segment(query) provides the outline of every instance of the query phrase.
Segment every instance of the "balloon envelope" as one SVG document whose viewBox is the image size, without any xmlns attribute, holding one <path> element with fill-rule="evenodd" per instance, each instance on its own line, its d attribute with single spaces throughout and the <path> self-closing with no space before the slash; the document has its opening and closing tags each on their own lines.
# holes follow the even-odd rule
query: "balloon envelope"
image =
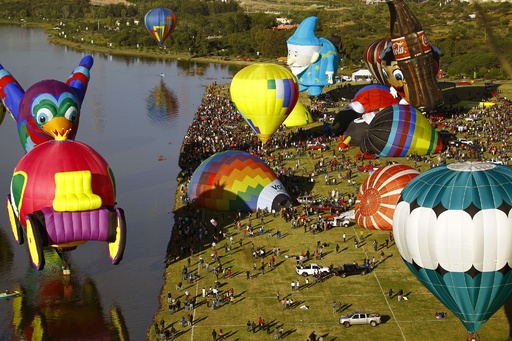
<svg viewBox="0 0 512 341">
<path fill-rule="evenodd" d="M 23 241 L 21 226 L 26 233 L 29 250 L 32 262 L 38 270 L 42 270 L 45 264 L 43 248 L 49 246 L 63 250 L 71 250 L 88 241 L 99 241 L 108 242 L 109 253 L 113 264 L 117 264 L 122 260 L 126 238 L 126 225 L 122 209 L 116 207 L 115 180 L 109 165 L 99 154 L 90 147 L 80 142 L 69 140 L 43 142 L 31 150 L 19 161 L 14 171 L 11 182 L 11 192 L 8 198 L 7 206 L 12 229 L 16 240 L 20 245 Z"/>
<path fill-rule="evenodd" d="M 173 11 L 167 8 L 156 8 L 152 9 L 146 13 L 144 20 L 145 25 L 148 31 L 161 46 L 164 42 L 174 30 L 176 26 L 177 20 L 175 15 Z"/>
<path fill-rule="evenodd" d="M 298 101 L 292 111 L 283 123 L 285 126 L 290 127 L 300 126 L 308 124 L 313 122 L 313 119 L 310 113 L 303 104 Z"/>
<path fill-rule="evenodd" d="M 195 202 L 198 206 L 217 210 L 239 210 L 245 212 L 254 212 L 258 209 L 275 209 L 278 213 L 282 207 L 287 207 L 291 200 L 281 182 L 267 164 L 259 158 L 246 152 L 230 150 L 215 154 L 201 163 L 192 176 L 188 190 L 189 199 Z"/>
<path fill-rule="evenodd" d="M 92 176 L 91 188 L 92 192 L 100 197 L 104 205 L 114 206 L 116 201 L 115 194 L 115 182 L 110 167 L 104 158 L 92 148 L 78 141 L 68 140 L 64 141 L 50 141 L 43 143 L 26 154 L 18 163 L 15 169 L 11 186 L 11 192 L 14 205 L 17 209 L 21 224 L 24 224 L 25 218 L 30 213 L 52 206 L 58 193 L 64 190 L 56 185 L 56 174 L 62 174 L 87 170 L 91 172 Z M 71 186 L 66 189 L 70 200 L 74 197 L 71 192 L 75 189 Z"/>
<path fill-rule="evenodd" d="M 230 88 L 230 92 L 232 100 L 247 122 L 263 143 L 267 142 L 273 134 L 285 120 L 292 111 L 297 102 L 299 94 L 297 80 L 293 74 L 287 69 L 279 65 L 267 63 L 254 64 L 239 71 L 233 78 Z"/>
<path fill-rule="evenodd" d="M 393 164 L 379 169 L 368 176 L 362 184 L 356 199 L 355 208 L 355 219 L 357 224 L 362 227 L 369 229 L 392 230 L 392 224 L 394 211 L 402 190 L 411 180 L 420 174 L 417 170 L 410 166 L 398 164 Z"/>
<path fill-rule="evenodd" d="M 510 264 L 512 264 L 512 195 L 512 169 L 508 167 L 489 163 L 474 163 L 468 162 L 451 164 L 432 168 L 410 181 L 403 190 L 395 211 L 393 221 L 393 228 L 396 244 L 401 255 L 410 270 L 421 282 L 427 288 L 460 319 L 469 332 L 475 333 L 500 307 L 512 297 L 512 281 Z"/>
<path fill-rule="evenodd" d="M 363 59 L 367 67 L 375 78 L 380 84 L 389 86 L 389 83 L 384 75 L 382 71 L 381 62 L 381 58 L 380 56 L 383 50 L 385 50 L 390 43 L 391 45 L 391 38 L 381 38 L 372 42 L 365 48 L 364 53 Z"/>
<path fill-rule="evenodd" d="M 379 111 L 387 107 L 395 104 L 399 104 L 400 98 L 393 96 L 390 91 L 390 88 L 386 86 L 377 84 L 363 86 L 354 96 L 353 101 L 357 101 L 364 107 L 365 113 L 375 111 Z"/>
<path fill-rule="evenodd" d="M 409 105 L 393 105 L 380 111 L 371 121 L 368 128 L 362 136 L 360 146 L 362 150 L 371 152 L 381 156 L 403 157 L 414 153 L 418 155 L 428 155 L 441 152 L 443 145 L 436 131 L 420 111 Z"/>
</svg>

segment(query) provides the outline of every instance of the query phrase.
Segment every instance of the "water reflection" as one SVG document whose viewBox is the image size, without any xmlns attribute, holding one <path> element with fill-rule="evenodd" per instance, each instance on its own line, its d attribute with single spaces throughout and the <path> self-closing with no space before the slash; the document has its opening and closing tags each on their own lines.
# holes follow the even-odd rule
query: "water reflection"
<svg viewBox="0 0 512 341">
<path fill-rule="evenodd" d="M 150 91 L 146 101 L 147 113 L 152 122 L 159 124 L 168 122 L 178 114 L 179 108 L 179 102 L 175 92 L 168 88 L 164 81 L 165 75 L 162 75 L 158 85 Z"/>
<path fill-rule="evenodd" d="M 188 76 L 197 76 L 195 75 L 203 76 L 205 72 L 206 64 L 194 62 L 189 60 L 177 60 L 176 64 L 178 69 Z"/>
<path fill-rule="evenodd" d="M 13 236 L 8 236 L 0 227 L 0 246 L 1 244 L 0 251 L 0 274 L 5 274 L 11 269 L 14 255 L 10 241 Z"/>
<path fill-rule="evenodd" d="M 83 340 L 128 340 L 128 331 L 120 308 L 114 305 L 110 307 L 110 316 L 105 316 L 101 304 L 101 296 L 94 281 L 89 276 L 82 279 L 72 273 L 69 277 L 63 275 L 60 266 L 60 258 L 51 250 L 45 256 L 48 260 L 47 268 L 43 271 L 36 271 L 33 267 L 29 267 L 19 289 L 24 295 L 12 299 L 13 318 L 11 324 L 13 332 L 12 339 L 17 340 L 66 340 L 70 339 Z"/>
</svg>

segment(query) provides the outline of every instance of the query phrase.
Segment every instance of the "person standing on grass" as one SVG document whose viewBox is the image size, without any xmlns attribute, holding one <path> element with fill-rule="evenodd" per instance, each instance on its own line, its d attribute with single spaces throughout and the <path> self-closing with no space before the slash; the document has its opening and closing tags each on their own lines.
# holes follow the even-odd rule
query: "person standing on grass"
<svg viewBox="0 0 512 341">
<path fill-rule="evenodd" d="M 213 341 L 217 341 L 217 333 L 215 329 L 213 329 L 213 331 L 211 333 Z"/>
</svg>

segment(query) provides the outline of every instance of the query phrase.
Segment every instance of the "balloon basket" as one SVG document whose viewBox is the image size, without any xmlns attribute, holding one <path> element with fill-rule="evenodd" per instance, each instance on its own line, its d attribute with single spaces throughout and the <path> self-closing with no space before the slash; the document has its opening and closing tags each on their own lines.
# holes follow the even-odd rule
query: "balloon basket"
<svg viewBox="0 0 512 341">
<path fill-rule="evenodd" d="M 468 334 L 467 341 L 480 341 L 480 337 L 479 337 L 478 333 L 468 332 Z"/>
</svg>

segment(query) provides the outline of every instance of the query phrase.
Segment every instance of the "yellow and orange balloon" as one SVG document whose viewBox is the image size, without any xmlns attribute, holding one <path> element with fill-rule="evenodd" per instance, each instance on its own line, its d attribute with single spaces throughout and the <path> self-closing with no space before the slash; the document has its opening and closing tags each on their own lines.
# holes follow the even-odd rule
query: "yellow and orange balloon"
<svg viewBox="0 0 512 341">
<path fill-rule="evenodd" d="M 292 111 L 297 103 L 299 93 L 297 79 L 289 70 L 279 65 L 268 63 L 254 64 L 239 71 L 233 78 L 230 88 L 230 94 L 232 100 L 247 122 L 263 143 L 267 142 Z"/>
</svg>

